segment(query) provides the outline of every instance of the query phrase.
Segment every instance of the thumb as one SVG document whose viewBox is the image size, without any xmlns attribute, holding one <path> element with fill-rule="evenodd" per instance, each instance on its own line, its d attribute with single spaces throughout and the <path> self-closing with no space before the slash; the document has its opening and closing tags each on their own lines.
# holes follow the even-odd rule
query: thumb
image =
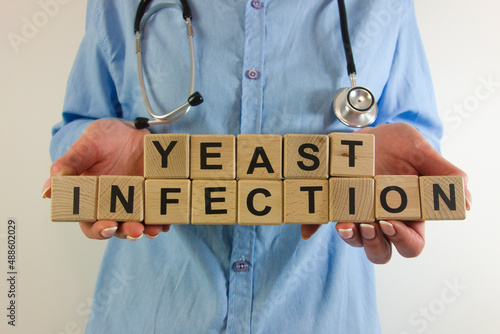
<svg viewBox="0 0 500 334">
<path fill-rule="evenodd" d="M 42 198 L 51 198 L 51 177 L 57 175 L 79 175 L 94 165 L 97 159 L 97 151 L 94 144 L 85 136 L 82 136 L 69 148 L 67 152 L 52 164 L 50 171 L 50 177 L 45 182 L 42 189 Z"/>
<path fill-rule="evenodd" d="M 443 157 L 438 151 L 433 148 L 430 144 L 427 143 L 419 147 L 419 151 L 425 156 L 425 159 L 416 159 L 412 164 L 418 171 L 420 175 L 425 176 L 462 176 L 464 182 L 466 201 L 467 210 L 470 210 L 470 204 L 472 200 L 472 195 L 468 188 L 468 175 L 462 170 Z"/>
<path fill-rule="evenodd" d="M 52 176 L 47 179 L 44 184 L 42 190 L 42 198 L 51 198 L 51 186 Z M 61 170 L 57 175 L 57 176 L 68 175 L 75 175 L 68 170 Z"/>
</svg>

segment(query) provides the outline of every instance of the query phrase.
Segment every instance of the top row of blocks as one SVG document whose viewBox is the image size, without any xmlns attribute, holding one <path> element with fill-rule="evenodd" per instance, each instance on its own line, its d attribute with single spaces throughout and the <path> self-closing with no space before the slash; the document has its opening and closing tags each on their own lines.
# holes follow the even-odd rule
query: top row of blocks
<svg viewBox="0 0 500 334">
<path fill-rule="evenodd" d="M 375 173 L 375 136 L 370 134 L 332 133 L 328 135 L 295 134 L 277 135 L 264 135 L 242 134 L 236 137 L 232 135 L 198 135 L 178 134 L 152 134 L 144 136 L 144 177 L 152 179 L 179 179 L 183 178 L 200 179 L 279 179 L 283 178 L 318 179 L 326 179 L 330 177 L 373 177 Z"/>
</svg>

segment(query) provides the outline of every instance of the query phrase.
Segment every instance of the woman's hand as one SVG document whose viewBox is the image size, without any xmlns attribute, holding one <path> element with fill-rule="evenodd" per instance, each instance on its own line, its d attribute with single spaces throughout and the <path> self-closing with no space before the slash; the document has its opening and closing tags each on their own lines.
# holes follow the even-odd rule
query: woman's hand
<svg viewBox="0 0 500 334">
<path fill-rule="evenodd" d="M 467 188 L 467 175 L 461 170 L 442 157 L 425 139 L 420 132 L 410 125 L 402 123 L 380 125 L 376 127 L 360 129 L 358 133 L 375 134 L 375 175 L 402 175 L 433 176 L 458 175 L 464 177 L 467 206 L 469 210 L 471 195 Z M 366 253 L 369 260 L 377 264 L 387 263 L 392 256 L 392 243 L 403 257 L 417 257 L 422 251 L 425 243 L 424 232 L 424 221 L 405 221 L 389 220 L 391 221 L 370 222 L 359 224 L 345 222 L 336 224 L 336 228 L 339 234 L 345 242 L 354 247 L 364 247 Z M 304 239 L 308 239 L 316 232 L 320 225 L 302 225 L 302 235 Z"/>
<path fill-rule="evenodd" d="M 133 123 L 114 119 L 104 119 L 95 121 L 89 125 L 82 135 L 63 156 L 52 164 L 50 173 L 51 177 L 56 175 L 130 175 L 143 176 L 143 137 L 150 131 L 135 129 Z M 141 222 L 120 222 L 103 220 L 92 223 L 79 223 L 84 235 L 92 239 L 107 239 L 114 236 L 131 240 L 136 240 L 144 234 L 151 238 L 156 237 L 160 231 L 168 231 L 170 225 L 150 225 L 146 226 Z M 44 183 L 43 197 L 50 197 L 51 178 Z"/>
</svg>

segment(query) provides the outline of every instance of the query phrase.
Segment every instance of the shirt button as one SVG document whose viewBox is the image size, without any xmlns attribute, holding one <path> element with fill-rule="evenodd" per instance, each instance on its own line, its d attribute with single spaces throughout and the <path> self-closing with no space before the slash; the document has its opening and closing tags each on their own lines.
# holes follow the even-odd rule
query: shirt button
<svg viewBox="0 0 500 334">
<path fill-rule="evenodd" d="M 253 80 L 258 79 L 259 75 L 259 72 L 255 70 L 248 70 L 246 74 L 247 78 Z"/>
<path fill-rule="evenodd" d="M 252 2 L 252 6 L 256 9 L 260 9 L 262 6 L 263 5 L 261 1 L 259 0 L 255 0 L 253 1 Z"/>
<path fill-rule="evenodd" d="M 242 272 L 246 271 L 248 267 L 248 266 L 247 262 L 242 260 L 243 261 L 239 261 L 236 263 L 236 267 L 237 271 Z"/>
</svg>

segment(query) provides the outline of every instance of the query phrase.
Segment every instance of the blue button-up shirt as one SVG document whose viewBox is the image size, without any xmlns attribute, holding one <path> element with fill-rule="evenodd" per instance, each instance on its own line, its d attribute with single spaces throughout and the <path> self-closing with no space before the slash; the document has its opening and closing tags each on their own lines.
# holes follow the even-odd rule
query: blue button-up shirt
<svg viewBox="0 0 500 334">
<path fill-rule="evenodd" d="M 154 240 L 144 238 L 136 242 L 114 238 L 109 241 L 95 289 L 93 308 L 87 327 L 87 333 L 376 333 L 380 331 L 376 305 L 373 267 L 361 249 L 348 246 L 336 234 L 334 223 L 323 226 L 308 242 L 301 239 L 299 225 L 265 226 L 213 226 L 179 225 Z M 331 104 L 336 91 L 349 85 L 336 1 L 302 0 L 190 0 L 195 36 L 196 87 L 206 100 L 177 123 L 152 127 L 151 131 L 203 134 L 276 133 L 328 133 L 334 131 L 353 131 L 335 119 Z M 418 128 L 435 147 L 442 131 L 437 115 L 430 76 L 418 30 L 412 0 L 347 0 L 349 24 L 359 83 L 370 88 L 378 99 L 380 114 L 376 124 L 406 121 Z M 69 80 L 62 122 L 55 126 L 51 150 L 53 159 L 60 157 L 94 119 L 116 117 L 132 120 L 138 116 L 147 116 L 138 84 L 133 23 L 139 0 L 89 0 L 86 31 Z M 144 26 L 142 43 L 146 85 L 154 109 L 159 113 L 175 108 L 186 100 L 189 88 L 189 50 L 180 8 L 169 7 L 153 15 Z"/>
</svg>

